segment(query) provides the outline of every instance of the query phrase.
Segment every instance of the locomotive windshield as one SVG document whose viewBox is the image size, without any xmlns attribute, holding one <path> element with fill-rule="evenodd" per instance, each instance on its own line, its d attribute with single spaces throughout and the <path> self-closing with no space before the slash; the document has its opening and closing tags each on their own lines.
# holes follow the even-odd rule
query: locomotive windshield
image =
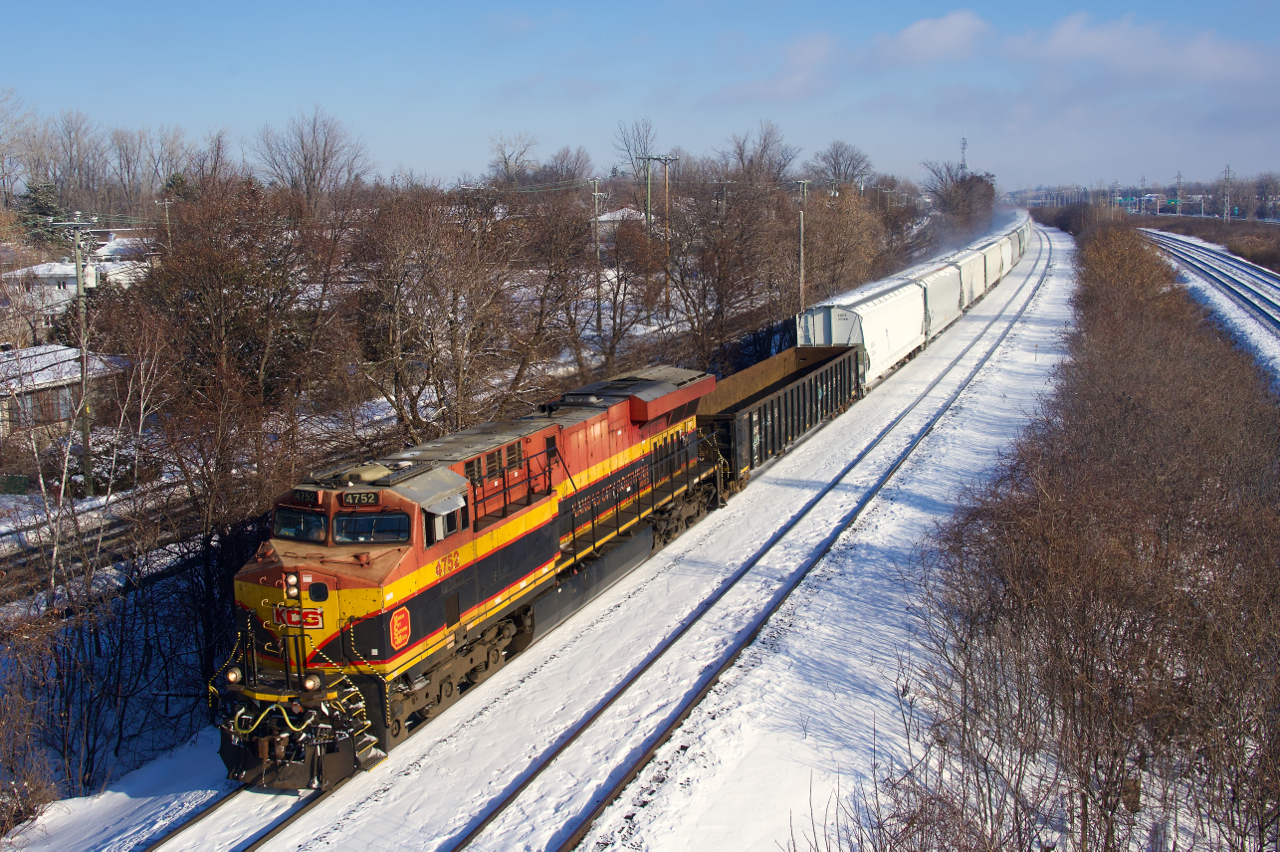
<svg viewBox="0 0 1280 852">
<path fill-rule="evenodd" d="M 278 508 L 275 514 L 272 537 L 311 542 L 325 542 L 327 530 L 327 517 L 322 513 L 286 508 Z"/>
<path fill-rule="evenodd" d="M 340 514 L 335 517 L 334 536 L 334 543 L 389 542 L 408 542 L 410 537 L 410 523 L 408 515 L 404 513 L 360 513 L 358 514 Z"/>
</svg>

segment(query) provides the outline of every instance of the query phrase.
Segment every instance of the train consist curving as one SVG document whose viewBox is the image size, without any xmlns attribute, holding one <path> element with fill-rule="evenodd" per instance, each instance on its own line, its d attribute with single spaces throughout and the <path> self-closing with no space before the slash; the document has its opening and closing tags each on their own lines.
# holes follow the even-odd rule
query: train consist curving
<svg viewBox="0 0 1280 852">
<path fill-rule="evenodd" d="M 954 320 L 1022 256 L 1031 231 L 1026 223 L 982 252 L 961 257 L 889 291 L 846 307 L 822 306 L 797 317 L 801 345 L 718 383 L 709 373 L 664 366 L 641 370 L 574 390 L 523 418 L 478 426 L 386 457 L 316 472 L 275 502 L 271 537 L 235 578 L 235 598 L 241 625 L 236 646 L 210 686 L 220 697 L 221 754 L 231 778 L 260 787 L 326 789 L 383 758 L 418 726 L 435 717 L 733 492 L 759 467 L 823 420 L 837 414 Z"/>
<path fill-rule="evenodd" d="M 866 362 L 864 371 L 873 383 L 882 378 L 900 361 L 925 345 L 959 318 L 965 310 L 999 282 L 1026 252 L 1031 236 L 1031 223 L 1025 220 L 1010 232 L 987 244 L 958 253 L 933 268 L 860 300 L 845 304 L 830 303 L 814 307 L 796 317 L 799 346 L 856 346 L 864 349 Z"/>
</svg>

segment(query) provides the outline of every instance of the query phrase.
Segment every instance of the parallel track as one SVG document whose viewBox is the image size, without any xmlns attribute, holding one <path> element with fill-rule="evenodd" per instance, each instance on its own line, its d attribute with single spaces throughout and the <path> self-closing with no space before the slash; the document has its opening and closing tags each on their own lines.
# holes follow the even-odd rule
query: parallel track
<svg viewBox="0 0 1280 852">
<path fill-rule="evenodd" d="M 145 509 L 135 516 L 108 517 L 109 507 L 98 510 L 102 515 L 96 524 L 89 524 L 87 515 L 81 514 L 73 519 L 71 511 L 57 517 L 53 523 L 81 525 L 79 530 L 67 530 L 62 533 L 57 544 L 27 544 L 23 539 L 32 534 L 48 536 L 49 524 L 43 521 L 25 525 L 0 533 L 0 575 L 6 600 L 21 599 L 47 590 L 49 567 L 57 550 L 60 574 L 74 568 L 84 554 L 98 566 L 128 559 L 138 551 L 137 529 L 159 528 L 167 531 L 146 545 L 152 551 L 176 544 L 198 534 L 197 501 L 183 498 L 170 505 Z M 368 454 L 365 446 L 358 453 L 346 448 L 328 453 L 313 462 L 312 466 L 318 469 L 358 455 Z M 147 486 L 140 496 L 157 495 L 174 485 Z M 170 573 L 168 569 L 144 578 L 144 582 L 154 581 Z"/>
<path fill-rule="evenodd" d="M 1280 278 L 1271 272 L 1241 259 L 1156 232 L 1146 230 L 1146 234 L 1161 250 L 1205 278 L 1249 314 L 1280 334 Z"/>
<path fill-rule="evenodd" d="M 1031 270 L 1008 303 L 1013 304 L 1032 278 L 1043 257 L 1044 267 L 1022 306 L 946 401 L 890 464 L 886 470 L 826 536 L 751 620 L 751 629 L 744 631 L 716 660 L 704 669 L 677 704 L 678 709 L 649 736 L 644 750 L 621 766 L 609 768 L 606 777 L 612 779 L 593 795 L 590 810 L 567 823 L 555 848 L 562 851 L 575 849 L 604 810 L 644 768 L 656 753 L 758 636 L 768 621 L 891 479 L 988 362 L 1031 303 L 1052 266 L 1052 246 L 1038 229 L 1040 248 Z M 651 669 L 722 599 L 830 494 L 861 465 L 959 364 L 1008 310 L 1007 304 L 944 370 L 842 470 L 774 533 L 757 551 L 698 604 L 677 628 L 656 645 L 645 660 L 625 675 L 608 695 L 568 729 L 570 733 L 534 760 L 533 768 L 457 840 L 441 848 L 456 852 L 471 845 L 596 721 L 628 694 L 645 673 Z"/>
</svg>

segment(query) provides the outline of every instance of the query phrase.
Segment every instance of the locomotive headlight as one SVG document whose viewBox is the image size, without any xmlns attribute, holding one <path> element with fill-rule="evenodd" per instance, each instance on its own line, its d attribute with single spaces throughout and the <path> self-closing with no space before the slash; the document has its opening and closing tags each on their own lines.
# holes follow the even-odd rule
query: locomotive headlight
<svg viewBox="0 0 1280 852">
<path fill-rule="evenodd" d="M 236 667 L 231 667 L 226 671 L 225 676 L 226 679 L 229 684 L 238 684 L 242 679 L 242 672 Z"/>
<path fill-rule="evenodd" d="M 297 598 L 299 594 L 299 590 L 297 586 L 288 586 L 286 589 L 286 593 L 287 597 L 292 598 Z"/>
<path fill-rule="evenodd" d="M 317 675 L 311 674 L 305 677 L 302 683 L 303 689 L 306 691 L 315 691 L 321 688 L 322 684 L 321 678 Z"/>
<path fill-rule="evenodd" d="M 287 584 L 292 587 L 296 587 L 298 585 L 299 579 L 297 574 L 289 573 L 286 577 Z"/>
</svg>

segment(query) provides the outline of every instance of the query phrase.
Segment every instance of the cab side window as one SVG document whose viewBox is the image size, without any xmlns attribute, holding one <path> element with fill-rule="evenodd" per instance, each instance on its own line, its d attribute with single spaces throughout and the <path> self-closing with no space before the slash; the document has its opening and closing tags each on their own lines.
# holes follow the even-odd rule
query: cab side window
<svg viewBox="0 0 1280 852">
<path fill-rule="evenodd" d="M 454 511 L 440 515 L 424 511 L 424 540 L 427 547 L 434 545 L 455 534 L 468 524 L 468 517 L 467 506 Z"/>
</svg>

